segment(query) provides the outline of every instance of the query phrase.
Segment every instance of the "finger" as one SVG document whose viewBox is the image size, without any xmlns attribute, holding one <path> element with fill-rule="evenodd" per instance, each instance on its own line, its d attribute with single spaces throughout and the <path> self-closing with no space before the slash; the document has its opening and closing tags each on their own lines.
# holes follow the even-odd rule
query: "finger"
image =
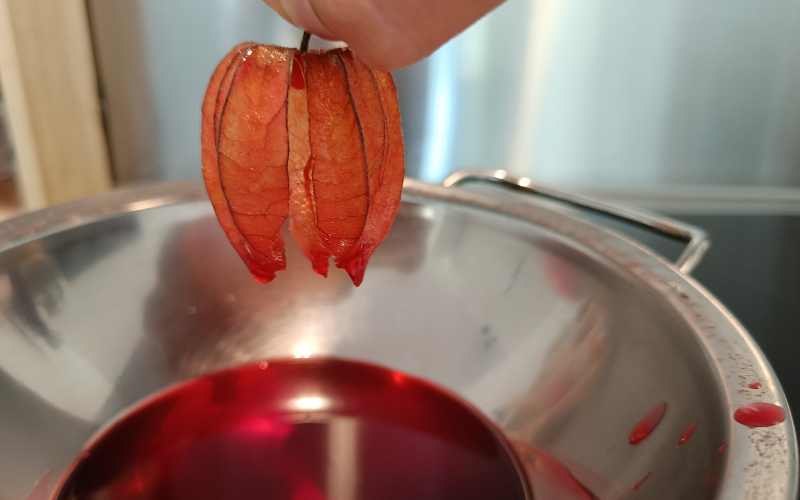
<svg viewBox="0 0 800 500">
<path fill-rule="evenodd" d="M 302 28 L 306 31 L 318 37 L 329 40 L 338 40 L 339 38 L 329 31 L 325 25 L 320 21 L 309 0 L 280 0 L 281 6 L 294 24 Z"/>
<path fill-rule="evenodd" d="M 388 71 L 405 67 L 424 58 L 504 1 L 501 0 L 282 0 L 285 8 L 289 2 L 297 9 L 302 5 L 310 6 L 312 14 L 328 32 L 349 45 L 363 62 L 373 69 Z"/>
<path fill-rule="evenodd" d="M 296 25 L 281 4 L 280 0 L 264 0 L 264 2 L 279 14 L 283 18 L 290 23 Z"/>
</svg>

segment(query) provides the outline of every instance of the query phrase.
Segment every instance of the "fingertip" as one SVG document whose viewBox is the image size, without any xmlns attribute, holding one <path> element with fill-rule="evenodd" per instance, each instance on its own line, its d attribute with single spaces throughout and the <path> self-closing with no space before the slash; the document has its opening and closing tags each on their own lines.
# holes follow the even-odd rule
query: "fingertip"
<svg viewBox="0 0 800 500">
<path fill-rule="evenodd" d="M 354 51 L 359 59 L 369 68 L 374 71 L 389 72 L 404 68 L 416 61 L 406 64 L 402 62 L 392 61 L 388 61 L 383 57 Z"/>
<path fill-rule="evenodd" d="M 382 48 L 373 44 L 360 43 L 355 41 L 349 46 L 355 54 L 366 66 L 375 71 L 390 72 L 405 68 L 422 60 L 431 54 L 414 48 L 405 48 L 400 46 L 394 47 L 386 47 Z"/>
<path fill-rule="evenodd" d="M 292 23 L 300 27 L 306 31 L 320 38 L 331 41 L 338 40 L 338 38 L 322 23 L 309 0 L 280 0 L 282 7 L 290 19 Z"/>
<path fill-rule="evenodd" d="M 403 68 L 417 62 L 427 56 L 437 47 L 436 43 L 428 40 L 423 26 L 416 25 L 407 20 L 407 12 L 398 13 L 375 0 L 301 0 L 311 4 L 319 19 L 340 39 L 345 42 L 370 69 L 387 72 Z"/>
<path fill-rule="evenodd" d="M 280 0 L 265 0 L 263 1 L 285 20 L 291 24 L 295 24 L 281 4 Z"/>
</svg>

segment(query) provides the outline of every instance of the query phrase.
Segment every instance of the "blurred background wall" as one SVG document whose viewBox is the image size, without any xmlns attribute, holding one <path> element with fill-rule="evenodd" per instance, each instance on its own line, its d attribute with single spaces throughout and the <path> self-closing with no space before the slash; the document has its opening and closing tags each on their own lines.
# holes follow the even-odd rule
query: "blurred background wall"
<svg viewBox="0 0 800 500">
<path fill-rule="evenodd" d="M 450 172 L 468 166 L 505 168 L 538 181 L 570 187 L 605 189 L 648 189 L 685 185 L 800 186 L 800 1 L 774 0 L 767 4 L 743 0 L 510 0 L 420 64 L 395 73 L 403 112 L 408 174 L 429 181 L 440 181 Z M 117 183 L 200 177 L 200 105 L 209 76 L 226 51 L 243 40 L 297 46 L 301 35 L 258 0 L 88 0 L 105 124 Z"/>
</svg>

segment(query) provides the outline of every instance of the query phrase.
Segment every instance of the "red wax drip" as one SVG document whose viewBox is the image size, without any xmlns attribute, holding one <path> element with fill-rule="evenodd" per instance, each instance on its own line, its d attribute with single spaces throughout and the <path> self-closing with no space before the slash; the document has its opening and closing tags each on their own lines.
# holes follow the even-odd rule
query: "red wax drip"
<svg viewBox="0 0 800 500">
<path fill-rule="evenodd" d="M 736 410 L 734 414 L 734 419 L 741 424 L 751 427 L 766 427 L 776 425 L 782 423 L 786 417 L 786 413 L 784 409 L 776 405 L 768 403 L 758 402 L 743 406 Z"/>
<path fill-rule="evenodd" d="M 753 382 L 749 384 L 748 387 L 752 389 L 759 389 L 761 388 L 761 384 L 758 382 Z"/>
<path fill-rule="evenodd" d="M 694 432 L 696 428 L 697 422 L 693 420 L 687 427 L 682 434 L 679 439 L 677 445 L 679 446 L 685 443 L 691 437 Z"/>
<path fill-rule="evenodd" d="M 629 439 L 630 444 L 634 445 L 639 443 L 650 435 L 659 423 L 664 415 L 666 410 L 666 402 L 661 402 L 653 407 L 639 422 L 633 429 L 630 434 Z"/>
<path fill-rule="evenodd" d="M 303 66 L 301 62 L 302 56 L 297 53 L 295 53 L 293 60 L 293 65 L 291 75 L 291 87 L 297 90 L 301 90 L 305 89 L 305 80 L 303 72 Z"/>
<path fill-rule="evenodd" d="M 718 455 L 722 455 L 727 447 L 727 445 L 722 445 L 718 450 Z"/>
<path fill-rule="evenodd" d="M 648 472 L 645 476 L 640 479 L 631 486 L 631 491 L 637 490 L 650 476 L 652 472 Z"/>
<path fill-rule="evenodd" d="M 563 499 L 578 500 L 599 500 L 596 496 L 577 480 L 565 466 L 553 457 L 534 447 L 521 441 L 511 440 L 511 444 L 514 448 L 519 458 L 524 472 L 537 500 L 559 500 Z"/>
</svg>

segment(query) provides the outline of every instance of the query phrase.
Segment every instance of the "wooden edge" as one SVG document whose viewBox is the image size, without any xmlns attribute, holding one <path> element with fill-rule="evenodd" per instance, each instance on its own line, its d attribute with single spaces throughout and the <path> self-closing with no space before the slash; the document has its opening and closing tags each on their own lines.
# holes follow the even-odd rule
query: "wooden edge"
<svg viewBox="0 0 800 500">
<path fill-rule="evenodd" d="M 103 127 L 86 6 L 82 0 L 0 0 L 0 78 L 8 111 L 22 201 L 25 208 L 30 210 L 103 192 L 112 186 L 106 139 Z"/>
</svg>

